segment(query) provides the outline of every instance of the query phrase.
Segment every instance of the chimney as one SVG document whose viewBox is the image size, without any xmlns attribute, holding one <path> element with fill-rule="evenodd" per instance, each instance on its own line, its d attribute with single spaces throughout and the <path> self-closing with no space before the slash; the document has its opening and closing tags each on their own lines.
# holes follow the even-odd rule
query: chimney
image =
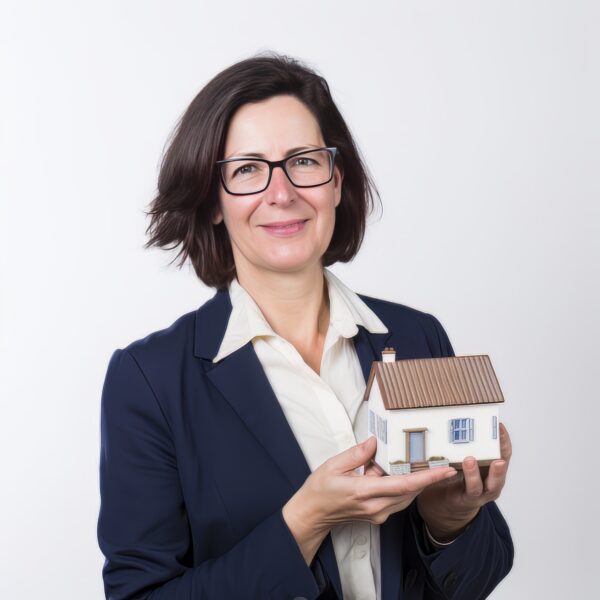
<svg viewBox="0 0 600 600">
<path fill-rule="evenodd" d="M 386 347 L 382 352 L 382 362 L 395 362 L 396 360 L 396 353 L 393 347 Z"/>
</svg>

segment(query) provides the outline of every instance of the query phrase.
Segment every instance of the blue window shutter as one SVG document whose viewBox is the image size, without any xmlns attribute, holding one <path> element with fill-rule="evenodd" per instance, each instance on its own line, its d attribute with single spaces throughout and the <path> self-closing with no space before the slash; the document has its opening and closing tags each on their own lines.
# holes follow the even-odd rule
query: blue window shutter
<svg viewBox="0 0 600 600">
<path fill-rule="evenodd" d="M 451 418 L 449 421 L 449 442 L 452 443 L 454 442 L 454 422 Z"/>
<path fill-rule="evenodd" d="M 468 432 L 468 437 L 469 441 L 473 441 L 474 439 L 474 435 L 473 431 L 474 425 L 474 419 L 470 418 L 472 419 L 468 419 L 468 423 L 469 427 Z"/>
<path fill-rule="evenodd" d="M 498 435 L 498 429 L 497 416 L 493 416 L 492 419 L 492 437 L 493 439 L 497 439 Z"/>
<path fill-rule="evenodd" d="M 387 445 L 387 420 L 384 420 L 383 423 L 383 440 Z"/>
</svg>

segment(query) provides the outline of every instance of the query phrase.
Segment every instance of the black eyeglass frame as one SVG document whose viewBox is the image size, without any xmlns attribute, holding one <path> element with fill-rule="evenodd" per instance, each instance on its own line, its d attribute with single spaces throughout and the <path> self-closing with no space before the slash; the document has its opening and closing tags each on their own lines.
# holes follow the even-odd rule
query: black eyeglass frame
<svg viewBox="0 0 600 600">
<path fill-rule="evenodd" d="M 337 147 L 323 147 L 300 151 L 278 161 L 270 161 L 265 159 L 250 157 L 240 157 L 227 159 L 216 161 L 216 168 L 218 168 L 220 180 L 225 190 L 229 194 L 238 196 L 258 194 L 268 188 L 271 180 L 273 169 L 277 167 L 281 167 L 289 181 L 296 187 L 303 188 L 319 187 L 328 183 L 332 180 L 334 172 L 335 161 L 338 150 Z M 230 192 L 226 185 L 222 166 L 227 163 L 242 160 L 255 161 L 266 163 L 269 167 L 269 174 L 266 184 L 262 189 L 251 192 Z M 285 167 L 285 163 L 292 158 L 303 155 L 323 150 L 327 150 L 330 156 L 330 167 L 331 173 L 329 178 L 324 182 L 318 184 L 308 185 L 298 185 L 293 182 Z"/>
</svg>

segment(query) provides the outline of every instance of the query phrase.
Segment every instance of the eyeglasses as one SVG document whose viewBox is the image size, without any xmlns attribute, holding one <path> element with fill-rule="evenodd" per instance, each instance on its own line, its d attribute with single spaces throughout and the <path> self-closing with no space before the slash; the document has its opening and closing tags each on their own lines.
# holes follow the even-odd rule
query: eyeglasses
<svg viewBox="0 0 600 600">
<path fill-rule="evenodd" d="M 336 146 L 301 151 L 279 161 L 272 161 L 256 158 L 234 158 L 216 161 L 216 165 L 219 170 L 221 182 L 228 193 L 234 195 L 248 195 L 258 193 L 265 190 L 269 185 L 274 167 L 281 167 L 289 180 L 296 187 L 303 188 L 316 187 L 327 183 L 333 178 L 333 168 L 337 150 Z"/>
</svg>

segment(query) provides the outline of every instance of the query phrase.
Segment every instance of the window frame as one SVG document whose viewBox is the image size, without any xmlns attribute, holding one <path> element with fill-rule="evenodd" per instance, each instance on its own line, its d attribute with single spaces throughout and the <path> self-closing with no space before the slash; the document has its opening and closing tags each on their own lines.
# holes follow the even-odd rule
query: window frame
<svg viewBox="0 0 600 600">
<path fill-rule="evenodd" d="M 449 420 L 449 442 L 453 444 L 468 443 L 474 441 L 474 418 L 469 418 L 461 417 L 459 418 L 454 418 Z M 460 436 L 457 438 L 456 434 Z"/>
</svg>

